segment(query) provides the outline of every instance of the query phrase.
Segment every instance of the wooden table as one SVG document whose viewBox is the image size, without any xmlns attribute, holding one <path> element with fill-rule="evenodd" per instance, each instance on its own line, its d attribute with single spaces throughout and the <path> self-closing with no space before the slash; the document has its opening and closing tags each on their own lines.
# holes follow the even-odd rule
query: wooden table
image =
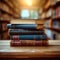
<svg viewBox="0 0 60 60">
<path fill-rule="evenodd" d="M 0 41 L 0 58 L 38 58 L 36 57 L 41 58 L 45 57 L 43 58 L 47 57 L 45 58 L 53 57 L 51 58 L 56 57 L 60 57 L 60 46 L 59 45 L 57 46 L 51 46 L 37 47 L 10 47 L 10 40 L 4 40 Z"/>
</svg>

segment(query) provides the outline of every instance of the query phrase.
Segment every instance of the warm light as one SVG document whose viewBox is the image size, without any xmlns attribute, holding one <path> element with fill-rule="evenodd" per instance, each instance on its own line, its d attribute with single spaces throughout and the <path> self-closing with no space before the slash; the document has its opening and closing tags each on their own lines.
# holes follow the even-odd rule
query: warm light
<svg viewBox="0 0 60 60">
<path fill-rule="evenodd" d="M 28 6 L 32 6 L 32 0 L 25 0 L 25 1 Z"/>
</svg>

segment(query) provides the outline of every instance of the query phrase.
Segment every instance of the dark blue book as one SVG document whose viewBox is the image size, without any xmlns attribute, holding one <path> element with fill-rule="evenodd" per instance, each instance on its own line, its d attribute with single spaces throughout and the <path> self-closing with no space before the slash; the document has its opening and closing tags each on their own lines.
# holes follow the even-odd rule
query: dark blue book
<svg viewBox="0 0 60 60">
<path fill-rule="evenodd" d="M 10 35 L 37 35 L 44 34 L 44 31 L 43 30 L 39 31 L 33 31 L 20 29 L 12 29 L 9 31 Z"/>
<path fill-rule="evenodd" d="M 36 29 L 37 27 L 37 25 L 35 24 L 7 24 L 7 28 L 12 29 Z"/>
<path fill-rule="evenodd" d="M 9 37 L 13 40 L 46 40 L 47 38 L 47 36 L 45 35 L 12 35 Z"/>
</svg>

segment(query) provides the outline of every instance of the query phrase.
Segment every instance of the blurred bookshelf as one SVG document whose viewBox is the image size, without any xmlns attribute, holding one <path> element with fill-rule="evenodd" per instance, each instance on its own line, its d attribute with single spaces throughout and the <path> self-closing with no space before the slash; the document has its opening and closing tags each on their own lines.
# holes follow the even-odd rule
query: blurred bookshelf
<svg viewBox="0 0 60 60">
<path fill-rule="evenodd" d="M 15 19 L 16 23 L 17 23 L 18 20 L 19 22 L 21 22 L 22 23 L 23 22 L 23 23 L 26 23 L 27 22 L 29 23 L 30 22 L 32 24 L 33 23 L 33 24 L 37 24 L 38 25 L 38 28 L 42 27 L 43 28 L 49 29 L 52 30 L 52 33 L 54 30 L 55 32 L 59 32 L 60 35 L 60 21 L 59 20 L 60 20 L 60 0 L 48 0 L 48 2 L 45 4 L 45 6 L 43 7 L 42 13 L 38 12 L 39 13 L 38 19 L 35 20 L 35 19 L 32 19 L 30 20 L 30 19 L 26 19 L 25 20 L 20 18 L 20 13 L 21 13 L 19 8 L 17 7 L 19 4 L 18 4 L 17 5 L 15 4 L 17 1 L 13 1 L 11 0 L 11 1 L 8 1 L 8 0 L 3 0 L 0 2 L 0 5 L 1 7 L 0 7 L 0 16 L 1 16 L 0 21 L 1 22 L 0 28 L 3 28 L 1 29 L 1 32 L 7 31 L 8 30 L 6 26 L 6 24 L 11 23 L 12 22 L 15 23 L 14 20 Z M 4 27 L 6 27 L 5 29 Z M 4 7 L 2 8 L 2 7 Z M 43 26 L 45 26 L 43 27 Z M 20 13 L 19 13 L 20 12 Z M 17 21 L 16 20 L 17 20 Z M 20 21 L 19 21 L 20 20 Z M 23 21 L 22 20 L 23 20 Z M 24 21 L 24 22 L 23 22 Z M 31 22 L 30 21 L 31 21 Z M 1 34 L 0 35 L 1 35 Z"/>
<path fill-rule="evenodd" d="M 0 3 L 0 40 L 4 40 L 9 39 L 9 34 L 7 26 L 8 23 L 10 23 L 10 20 L 13 19 L 18 18 L 18 14 L 14 9 L 13 7 L 15 6 L 11 3 L 11 1 L 8 2 L 8 0 L 1 0 Z"/>
<path fill-rule="evenodd" d="M 60 38 L 58 38 L 58 36 L 60 36 L 60 1 L 59 0 L 50 0 L 51 3 L 50 6 L 49 6 L 45 9 L 45 17 L 50 17 L 51 18 L 45 19 L 47 21 L 45 22 L 44 27 L 46 29 L 50 30 L 51 31 L 54 38 L 53 38 L 55 41 L 57 39 L 60 40 Z M 48 12 L 49 11 L 49 12 Z M 46 32 L 47 33 L 47 32 Z M 55 33 L 56 32 L 56 33 Z M 57 37 L 57 38 L 56 38 Z"/>
</svg>

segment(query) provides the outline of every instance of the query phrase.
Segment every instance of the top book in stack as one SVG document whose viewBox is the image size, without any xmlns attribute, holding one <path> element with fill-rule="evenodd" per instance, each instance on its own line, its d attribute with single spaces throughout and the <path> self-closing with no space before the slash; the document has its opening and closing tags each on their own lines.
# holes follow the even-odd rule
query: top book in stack
<svg viewBox="0 0 60 60">
<path fill-rule="evenodd" d="M 10 29 L 27 29 L 30 30 L 28 29 L 35 30 L 41 30 L 39 29 L 38 29 L 38 25 L 37 25 L 35 20 L 11 20 L 10 23 L 12 24 L 7 24 L 7 27 Z"/>
<path fill-rule="evenodd" d="M 15 20 L 11 20 L 10 23 L 13 24 L 36 24 L 36 21 L 34 20 L 21 20 L 17 19 Z"/>
</svg>

